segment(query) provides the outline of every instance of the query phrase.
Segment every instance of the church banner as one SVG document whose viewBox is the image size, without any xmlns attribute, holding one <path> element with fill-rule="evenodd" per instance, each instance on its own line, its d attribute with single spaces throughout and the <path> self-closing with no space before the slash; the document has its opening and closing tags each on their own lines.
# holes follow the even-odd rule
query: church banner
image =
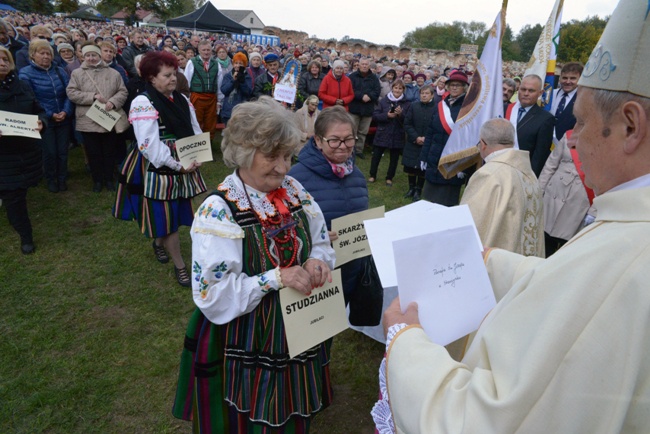
<svg viewBox="0 0 650 434">
<path fill-rule="evenodd" d="M 315 289 L 307 296 L 292 288 L 287 287 L 280 290 L 280 301 L 289 351 L 291 358 L 296 356 L 349 328 L 342 286 L 340 269 L 332 270 L 332 283 L 326 282 L 323 287 Z"/>
<path fill-rule="evenodd" d="M 438 169 L 444 177 L 448 179 L 456 175 L 463 170 L 479 163 L 481 159 L 477 146 L 481 126 L 488 120 L 498 117 L 503 117 L 502 78 L 502 60 L 501 43 L 503 34 L 505 30 L 505 7 L 498 14 L 490 31 L 462 106 L 441 156 Z"/>
<path fill-rule="evenodd" d="M 283 71 L 279 80 L 276 84 L 274 90 L 274 99 L 289 104 L 294 104 L 296 99 L 297 93 L 298 80 L 300 75 L 301 65 L 299 61 L 293 57 L 289 57 L 285 62 Z"/>
</svg>

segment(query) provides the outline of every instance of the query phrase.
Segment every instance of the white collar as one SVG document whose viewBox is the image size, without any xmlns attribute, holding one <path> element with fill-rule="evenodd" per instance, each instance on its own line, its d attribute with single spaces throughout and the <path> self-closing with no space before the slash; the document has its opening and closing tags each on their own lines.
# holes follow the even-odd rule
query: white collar
<svg viewBox="0 0 650 434">
<path fill-rule="evenodd" d="M 509 148 L 505 149 L 502 149 L 494 152 L 485 157 L 485 162 L 488 163 L 493 159 L 500 155 L 504 154 L 509 151 L 513 150 L 513 148 Z"/>
<path fill-rule="evenodd" d="M 650 172 L 649 174 L 643 175 L 634 179 L 614 187 L 603 194 L 616 191 L 627 190 L 645 187 L 650 185 Z"/>
</svg>

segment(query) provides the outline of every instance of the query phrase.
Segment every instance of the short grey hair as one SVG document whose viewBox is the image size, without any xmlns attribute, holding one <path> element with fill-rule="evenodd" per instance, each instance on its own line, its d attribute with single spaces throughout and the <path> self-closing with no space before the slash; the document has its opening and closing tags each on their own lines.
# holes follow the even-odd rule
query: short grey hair
<svg viewBox="0 0 650 434">
<path fill-rule="evenodd" d="M 304 103 L 305 105 L 310 103 L 313 102 L 319 103 L 319 98 L 315 95 L 310 95 L 305 99 Z"/>
<path fill-rule="evenodd" d="M 333 62 L 332 67 L 334 69 L 338 67 L 344 68 L 346 63 L 342 60 L 340 59 L 338 59 Z"/>
<path fill-rule="evenodd" d="M 539 82 L 539 86 L 538 90 L 542 90 L 544 82 L 543 81 L 538 75 L 534 74 L 529 74 L 525 76 L 524 75 L 522 82 L 527 79 L 531 79 L 531 78 L 536 80 Z"/>
<path fill-rule="evenodd" d="M 134 59 L 134 66 L 137 70 L 139 68 L 141 61 L 144 55 L 145 54 L 138 54 Z"/>
<path fill-rule="evenodd" d="M 504 146 L 513 146 L 515 141 L 515 132 L 514 127 L 510 121 L 503 118 L 496 118 L 488 121 L 483 124 L 480 130 L 480 138 L 489 146 L 499 145 Z"/>
<path fill-rule="evenodd" d="M 516 82 L 511 78 L 504 78 L 502 83 L 513 89 L 516 89 Z"/>
<path fill-rule="evenodd" d="M 610 121 L 615 111 L 625 102 L 632 101 L 639 103 L 644 109 L 649 118 L 650 116 L 650 98 L 639 96 L 628 92 L 599 89 L 591 89 L 593 93 L 594 106 L 600 113 L 606 123 Z"/>
<path fill-rule="evenodd" d="M 277 101 L 267 96 L 262 96 L 256 101 L 239 104 L 233 110 L 232 115 L 224 132 L 221 147 L 224 163 L 231 168 L 251 168 L 254 156 L 257 151 L 267 155 L 292 155 L 301 143 L 301 132 L 295 123 L 292 112 L 282 107 Z"/>
<path fill-rule="evenodd" d="M 351 115 L 341 106 L 332 106 L 322 110 L 315 123 L 314 128 L 314 134 L 320 137 L 324 137 L 332 125 L 337 124 L 346 124 L 350 125 L 354 136 L 356 137 L 356 125 Z"/>
</svg>

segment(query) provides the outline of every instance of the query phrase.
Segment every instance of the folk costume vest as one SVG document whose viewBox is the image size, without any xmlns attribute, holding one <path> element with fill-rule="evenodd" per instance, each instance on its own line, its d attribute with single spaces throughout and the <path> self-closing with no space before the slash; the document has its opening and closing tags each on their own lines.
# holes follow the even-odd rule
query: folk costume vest
<svg viewBox="0 0 650 434">
<path fill-rule="evenodd" d="M 200 93 L 216 93 L 218 89 L 219 64 L 210 58 L 208 71 L 206 73 L 203 62 L 200 56 L 195 56 L 191 61 L 193 62 L 194 70 L 190 84 L 190 91 Z"/>
</svg>

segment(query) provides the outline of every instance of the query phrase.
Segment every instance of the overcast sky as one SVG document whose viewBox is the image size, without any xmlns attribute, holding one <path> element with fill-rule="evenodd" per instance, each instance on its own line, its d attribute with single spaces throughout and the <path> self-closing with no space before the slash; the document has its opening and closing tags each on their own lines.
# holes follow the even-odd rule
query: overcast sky
<svg viewBox="0 0 650 434">
<path fill-rule="evenodd" d="M 491 26 L 502 4 L 502 0 L 466 0 L 462 1 L 418 0 L 395 1 L 375 0 L 292 0 L 210 0 L 219 9 L 253 10 L 265 25 L 279 27 L 285 30 L 305 31 L 309 36 L 316 35 L 319 39 L 340 38 L 346 35 L 379 44 L 399 45 L 406 33 L 420 27 L 424 27 L 436 21 L 447 23 L 455 21 L 481 21 Z M 509 0 L 507 15 L 507 21 L 516 35 L 523 25 L 545 24 L 556 0 Z M 583 19 L 589 16 L 598 15 L 602 18 L 612 13 L 617 2 L 613 0 L 564 0 L 563 22 L 575 19 Z"/>
</svg>

